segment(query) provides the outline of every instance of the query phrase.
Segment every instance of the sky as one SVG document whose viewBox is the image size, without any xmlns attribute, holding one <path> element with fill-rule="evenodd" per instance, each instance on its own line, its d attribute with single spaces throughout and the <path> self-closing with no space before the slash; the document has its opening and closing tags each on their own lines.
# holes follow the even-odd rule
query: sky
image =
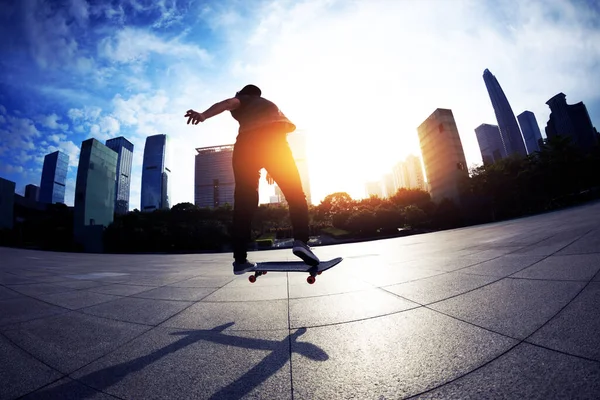
<svg viewBox="0 0 600 400">
<path fill-rule="evenodd" d="M 329 193 L 344 191 L 356 199 L 364 196 L 365 181 L 378 179 L 409 154 L 420 155 L 417 128 L 436 108 L 452 108 L 469 167 L 482 164 L 474 129 L 482 123 L 497 123 L 481 74 L 487 67 L 497 77 L 516 115 L 525 110 L 533 111 L 543 133 L 550 111 L 545 102 L 558 93 L 565 92 L 569 104 L 584 101 L 595 127 L 600 128 L 600 7 L 596 1 L 538 0 L 315 0 L 293 1 L 251 0 L 0 0 L 0 177 L 16 182 L 16 192 L 23 194 L 25 185 L 40 183 L 44 155 L 60 149 L 70 156 L 65 203 L 73 206 L 76 174 L 81 142 L 92 137 L 102 141 L 122 135 L 135 145 L 131 189 L 130 209 L 139 208 L 143 150 L 146 136 L 166 133 L 170 138 L 173 163 L 170 181 L 172 204 L 194 201 L 194 148 L 234 143 L 238 124 L 227 112 L 195 126 L 186 125 L 185 113 L 189 108 L 200 112 L 250 83 L 260 86 L 264 97 L 275 102 L 306 136 L 312 196 L 315 205 Z M 261 201 L 267 201 L 271 188 L 261 183 Z"/>
</svg>

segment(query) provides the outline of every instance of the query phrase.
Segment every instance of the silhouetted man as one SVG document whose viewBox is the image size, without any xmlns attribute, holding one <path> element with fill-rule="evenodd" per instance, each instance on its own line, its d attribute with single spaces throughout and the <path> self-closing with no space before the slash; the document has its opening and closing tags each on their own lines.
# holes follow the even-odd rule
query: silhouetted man
<svg viewBox="0 0 600 400">
<path fill-rule="evenodd" d="M 216 103 L 202 113 L 189 109 L 185 115 L 188 119 L 187 124 L 196 124 L 226 111 L 230 111 L 232 116 L 239 122 L 239 129 L 233 153 L 233 168 L 235 180 L 233 223 L 233 266 L 234 274 L 242 274 L 256 267 L 256 263 L 247 260 L 247 245 L 251 238 L 251 223 L 259 201 L 258 187 L 261 169 L 264 168 L 281 189 L 288 203 L 294 236 L 293 253 L 309 265 L 317 265 L 320 261 L 307 244 L 309 237 L 309 227 L 308 208 L 297 167 L 287 140 L 287 134 L 294 131 L 296 127 L 279 109 L 273 102 L 261 97 L 261 91 L 256 85 L 247 85 L 232 98 Z"/>
</svg>

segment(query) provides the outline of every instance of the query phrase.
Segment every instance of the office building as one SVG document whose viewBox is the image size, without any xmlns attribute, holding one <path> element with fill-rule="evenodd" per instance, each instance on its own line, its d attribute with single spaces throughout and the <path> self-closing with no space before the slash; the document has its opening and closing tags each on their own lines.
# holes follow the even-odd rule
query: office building
<svg viewBox="0 0 600 400">
<path fill-rule="evenodd" d="M 506 154 L 508 155 L 517 154 L 525 157 L 527 154 L 523 138 L 518 124 L 511 107 L 496 77 L 487 69 L 485 69 L 483 76 L 497 120 Z"/>
<path fill-rule="evenodd" d="M 503 143 L 500 131 L 497 125 L 486 124 L 482 124 L 475 129 L 476 135 L 480 150 L 483 162 L 485 165 L 492 164 L 506 157 L 507 155 Z"/>
<path fill-rule="evenodd" d="M 384 192 L 383 194 L 385 198 L 389 198 L 393 197 L 396 193 L 397 192 L 397 188 L 395 187 L 393 173 L 388 173 L 383 176 L 383 180 L 382 180 Z"/>
<path fill-rule="evenodd" d="M 535 116 L 533 112 L 529 111 L 525 111 L 520 114 L 517 117 L 525 142 L 527 153 L 530 154 L 540 150 L 540 145 L 542 138 L 540 130 Z"/>
<path fill-rule="evenodd" d="M 400 188 L 426 190 L 426 187 L 420 158 L 414 155 L 408 155 L 405 160 L 397 163 L 392 169 L 392 175 L 394 186 L 394 195 Z"/>
<path fill-rule="evenodd" d="M 12 229 L 14 220 L 14 210 L 15 188 L 15 182 L 0 178 L 0 229 Z"/>
<path fill-rule="evenodd" d="M 55 203 L 64 203 L 65 199 L 65 191 L 69 160 L 69 156 L 63 152 L 57 151 L 45 156 L 44 161 L 40 186 L 39 202 L 51 204 Z"/>
<path fill-rule="evenodd" d="M 468 178 L 468 172 L 462 144 L 454 118 L 451 110 L 438 108 L 417 128 L 421 150 L 423 158 L 427 180 L 429 184 L 432 201 L 439 202 L 445 198 L 449 198 L 456 203 L 460 202 L 459 186 L 462 180 Z"/>
<path fill-rule="evenodd" d="M 170 196 L 169 177 L 171 173 L 168 140 L 167 134 L 162 134 L 147 137 L 144 149 L 141 190 L 141 211 L 153 211 L 159 209 L 166 209 L 170 208 Z"/>
<path fill-rule="evenodd" d="M 106 141 L 106 146 L 114 151 L 118 154 L 115 190 L 115 213 L 120 215 L 125 214 L 129 211 L 130 191 L 131 174 L 133 157 L 134 145 L 125 138 L 121 136 Z"/>
<path fill-rule="evenodd" d="M 547 139 L 557 136 L 569 137 L 574 145 L 585 151 L 589 150 L 598 140 L 597 136 L 586 107 L 583 102 L 570 105 L 567 104 L 565 94 L 559 93 L 545 103 L 550 107 L 551 111 L 550 118 L 545 128 Z"/>
<path fill-rule="evenodd" d="M 371 197 L 376 196 L 374 197 L 384 198 L 384 187 L 381 181 L 368 181 L 365 186 L 367 197 Z"/>
<path fill-rule="evenodd" d="M 218 146 L 199 148 L 196 149 L 197 153 L 195 157 L 195 175 L 194 198 L 194 204 L 199 207 L 215 208 L 227 204 L 234 205 L 234 198 L 235 182 L 232 165 L 233 145 Z"/>
<path fill-rule="evenodd" d="M 41 189 L 37 186 L 32 184 L 28 184 L 25 188 L 25 198 L 32 201 L 39 201 L 39 189 Z"/>
<path fill-rule="evenodd" d="M 104 228 L 112 223 L 114 215 L 114 196 L 118 154 L 114 151 L 95 139 L 89 139 L 82 142 L 76 181 L 74 208 L 74 234 L 76 242 L 81 243 L 86 251 L 100 252 L 102 248 L 102 235 Z"/>
</svg>

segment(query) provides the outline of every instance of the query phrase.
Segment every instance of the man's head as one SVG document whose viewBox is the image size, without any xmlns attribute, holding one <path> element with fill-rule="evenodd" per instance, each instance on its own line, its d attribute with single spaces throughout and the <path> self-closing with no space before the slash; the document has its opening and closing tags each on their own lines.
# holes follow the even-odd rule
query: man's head
<svg viewBox="0 0 600 400">
<path fill-rule="evenodd" d="M 261 96 L 261 91 L 257 86 L 250 84 L 246 85 L 243 89 L 236 93 L 236 95 L 244 95 L 257 96 Z"/>
</svg>

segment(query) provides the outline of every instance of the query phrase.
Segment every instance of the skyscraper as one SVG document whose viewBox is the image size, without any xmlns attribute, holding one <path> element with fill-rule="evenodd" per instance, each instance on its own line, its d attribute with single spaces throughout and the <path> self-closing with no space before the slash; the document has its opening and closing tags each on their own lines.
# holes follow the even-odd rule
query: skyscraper
<svg viewBox="0 0 600 400">
<path fill-rule="evenodd" d="M 551 109 L 550 119 L 547 123 L 546 129 L 546 135 L 549 139 L 559 135 L 571 138 L 572 142 L 578 147 L 583 150 L 587 150 L 597 142 L 597 137 L 586 107 L 582 101 L 576 104 L 568 105 L 566 101 L 566 95 L 563 93 L 559 93 L 547 101 L 546 103 Z"/>
<path fill-rule="evenodd" d="M 103 229 L 112 223 L 114 215 L 114 196 L 118 154 L 95 139 L 89 139 L 82 142 L 76 181 L 74 208 L 74 237 L 77 242 L 83 244 L 87 251 L 101 251 Z"/>
<path fill-rule="evenodd" d="M 170 161 L 168 145 L 168 137 L 164 134 L 161 134 L 147 137 L 144 150 L 141 189 L 141 211 L 152 211 L 158 209 L 166 209 L 170 208 L 170 190 L 168 180 L 171 173 L 170 166 Z"/>
<path fill-rule="evenodd" d="M 446 198 L 452 199 L 456 203 L 460 202 L 459 184 L 462 179 L 466 179 L 468 175 L 464 153 L 461 141 L 453 115 L 451 110 L 437 108 L 417 129 L 427 178 L 429 185 L 432 200 L 438 202 Z"/>
<path fill-rule="evenodd" d="M 405 187 L 413 189 L 418 189 L 425 190 L 425 185 L 423 171 L 420 158 L 412 154 L 406 157 L 404 172 L 405 174 L 405 180 L 407 184 Z"/>
<path fill-rule="evenodd" d="M 115 214 L 125 214 L 129 211 L 130 187 L 132 164 L 134 145 L 122 136 L 116 138 L 110 139 L 106 141 L 106 146 L 114 151 L 118 154 L 115 190 Z"/>
<path fill-rule="evenodd" d="M 200 148 L 195 149 L 198 153 L 195 157 L 195 175 L 194 202 L 196 206 L 214 208 L 227 204 L 234 205 L 234 196 L 235 182 L 232 165 L 233 145 L 225 145 L 219 146 Z"/>
<path fill-rule="evenodd" d="M 486 124 L 482 124 L 475 129 L 476 136 L 484 164 L 492 164 L 507 156 L 502 140 L 500 131 L 497 125 Z"/>
<path fill-rule="evenodd" d="M 39 187 L 35 185 L 31 184 L 27 184 L 25 188 L 25 195 L 24 197 L 30 200 L 35 201 L 39 201 Z"/>
<path fill-rule="evenodd" d="M 483 75 L 484 81 L 488 91 L 497 120 L 505 150 L 507 155 L 518 154 L 523 156 L 527 155 L 526 149 L 520 129 L 511 107 L 499 83 L 494 75 L 486 68 Z"/>
<path fill-rule="evenodd" d="M 0 229 L 13 229 L 14 212 L 15 190 L 15 182 L 0 178 Z"/>
<path fill-rule="evenodd" d="M 540 150 L 539 144 L 542 139 L 541 133 L 535 116 L 532 111 L 525 111 L 520 114 L 517 117 L 525 142 L 528 155 Z"/>
<path fill-rule="evenodd" d="M 39 201 L 43 203 L 64 203 L 65 199 L 65 191 L 69 160 L 69 156 L 63 152 L 57 151 L 45 156 L 44 161 L 40 186 Z"/>
<path fill-rule="evenodd" d="M 375 196 L 380 198 L 384 198 L 384 187 L 382 183 L 383 182 L 379 180 L 377 181 L 370 181 L 365 184 L 365 190 L 368 197 L 370 197 Z"/>
</svg>

